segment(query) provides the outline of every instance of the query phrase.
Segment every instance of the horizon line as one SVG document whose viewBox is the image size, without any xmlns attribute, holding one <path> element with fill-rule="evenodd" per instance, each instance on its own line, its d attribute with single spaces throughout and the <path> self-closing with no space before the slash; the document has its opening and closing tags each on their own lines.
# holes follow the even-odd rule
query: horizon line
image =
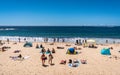
<svg viewBox="0 0 120 75">
<path fill-rule="evenodd" d="M 40 27 L 45 26 L 50 26 L 48 27 L 53 26 L 58 27 L 56 26 L 61 27 L 59 26 L 64 27 L 62 26 L 69 27 L 75 27 L 73 26 L 78 27 L 119 27 L 120 25 L 78 25 L 80 26 L 76 25 L 3 25 L 5 26 L 1 25 L 0 26 L 1 27 L 5 27 L 10 26 L 8 27 L 14 26 L 18 27 L 25 26 L 32 26 L 30 27 L 35 26 L 40 26 L 38 27 L 42 26 Z"/>
</svg>

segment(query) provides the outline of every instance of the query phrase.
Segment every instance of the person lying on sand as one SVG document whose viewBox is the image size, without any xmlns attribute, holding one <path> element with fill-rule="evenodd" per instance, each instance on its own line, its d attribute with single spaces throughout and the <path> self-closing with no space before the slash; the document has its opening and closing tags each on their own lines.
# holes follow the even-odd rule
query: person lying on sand
<svg viewBox="0 0 120 75">
<path fill-rule="evenodd" d="M 70 44 L 66 44 L 66 46 L 72 46 Z"/>
<path fill-rule="evenodd" d="M 16 50 L 12 53 L 17 53 L 21 52 L 21 50 Z"/>
<path fill-rule="evenodd" d="M 80 60 L 82 64 L 86 64 L 87 62 L 87 60 L 82 59 Z"/>
<path fill-rule="evenodd" d="M 64 47 L 57 47 L 57 49 L 64 49 Z"/>
<path fill-rule="evenodd" d="M 80 62 L 76 59 L 73 59 L 73 63 L 78 63 Z"/>
<path fill-rule="evenodd" d="M 3 48 L 2 46 L 2 52 L 6 51 L 4 46 Z"/>
<path fill-rule="evenodd" d="M 21 60 L 22 59 L 23 61 L 24 57 L 20 54 L 17 56 L 10 56 L 10 58 L 12 58 L 14 60 Z"/>
<path fill-rule="evenodd" d="M 65 65 L 66 64 L 66 60 L 61 60 L 60 64 L 64 64 Z"/>
</svg>

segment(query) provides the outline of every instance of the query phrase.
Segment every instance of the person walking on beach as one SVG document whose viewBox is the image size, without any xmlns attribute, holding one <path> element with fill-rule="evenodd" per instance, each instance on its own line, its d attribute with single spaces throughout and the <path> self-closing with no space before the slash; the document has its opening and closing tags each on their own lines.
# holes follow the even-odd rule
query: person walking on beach
<svg viewBox="0 0 120 75">
<path fill-rule="evenodd" d="M 24 38 L 24 42 L 26 42 L 26 38 Z"/>
<path fill-rule="evenodd" d="M 106 45 L 108 42 L 108 40 L 106 40 Z"/>
<path fill-rule="evenodd" d="M 65 42 L 65 39 L 63 37 L 62 42 Z"/>
<path fill-rule="evenodd" d="M 9 38 L 7 38 L 7 41 L 9 45 Z"/>
<path fill-rule="evenodd" d="M 42 66 L 45 66 L 45 60 L 47 60 L 47 58 L 44 53 L 43 53 L 41 57 L 42 62 Z"/>
<path fill-rule="evenodd" d="M 49 56 L 49 60 L 48 63 L 52 65 L 52 62 L 53 56 L 50 52 Z"/>
<path fill-rule="evenodd" d="M 22 39 L 18 38 L 20 44 L 21 41 L 21 40 Z"/>
<path fill-rule="evenodd" d="M 54 37 L 53 42 L 56 42 L 56 39 Z"/>
<path fill-rule="evenodd" d="M 59 42 L 59 38 L 57 38 L 57 42 Z"/>
</svg>

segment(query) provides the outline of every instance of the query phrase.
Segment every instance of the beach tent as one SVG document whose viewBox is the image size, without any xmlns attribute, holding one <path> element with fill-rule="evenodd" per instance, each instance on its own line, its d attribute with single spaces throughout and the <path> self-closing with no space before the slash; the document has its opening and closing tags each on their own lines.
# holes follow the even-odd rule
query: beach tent
<svg viewBox="0 0 120 75">
<path fill-rule="evenodd" d="M 109 48 L 104 48 L 101 50 L 101 54 L 104 55 L 111 55 L 110 50 Z"/>
<path fill-rule="evenodd" d="M 95 44 L 96 42 L 96 41 L 92 39 L 88 39 L 90 40 L 87 40 L 87 43 Z"/>
<path fill-rule="evenodd" d="M 32 47 L 32 43 L 30 42 L 26 42 L 24 45 L 24 47 Z"/>
<path fill-rule="evenodd" d="M 87 44 L 88 46 L 91 45 L 95 45 L 96 43 L 96 41 L 92 39 L 88 39 L 90 40 L 87 40 Z"/>
<path fill-rule="evenodd" d="M 68 48 L 67 53 L 68 54 L 76 54 L 75 49 L 73 48 Z"/>
</svg>

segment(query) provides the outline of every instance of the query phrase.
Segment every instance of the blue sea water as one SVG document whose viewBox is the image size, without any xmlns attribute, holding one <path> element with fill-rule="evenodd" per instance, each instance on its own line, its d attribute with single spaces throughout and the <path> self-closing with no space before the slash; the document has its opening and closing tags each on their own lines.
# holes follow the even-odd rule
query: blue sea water
<svg viewBox="0 0 120 75">
<path fill-rule="evenodd" d="M 109 27 L 107 26 L 1 26 L 0 29 L 0 36 L 3 40 L 3 37 L 33 37 L 31 38 L 35 37 L 38 38 L 36 37 L 41 37 L 45 38 L 43 37 L 52 38 L 103 38 L 116 39 L 120 39 L 120 26 Z"/>
<path fill-rule="evenodd" d="M 85 37 L 86 39 L 86 37 L 90 38 L 88 37 L 92 38 L 90 37 L 99 38 L 120 38 L 120 28 L 119 26 L 115 27 L 108 27 L 102 26 L 104 27 L 100 26 L 102 27 L 98 26 L 100 27 L 95 26 L 97 27 L 93 26 L 18 26 L 20 27 L 16 26 L 7 26 L 3 27 L 4 26 L 0 27 L 0 36 L 18 36 L 33 37 Z"/>
</svg>

